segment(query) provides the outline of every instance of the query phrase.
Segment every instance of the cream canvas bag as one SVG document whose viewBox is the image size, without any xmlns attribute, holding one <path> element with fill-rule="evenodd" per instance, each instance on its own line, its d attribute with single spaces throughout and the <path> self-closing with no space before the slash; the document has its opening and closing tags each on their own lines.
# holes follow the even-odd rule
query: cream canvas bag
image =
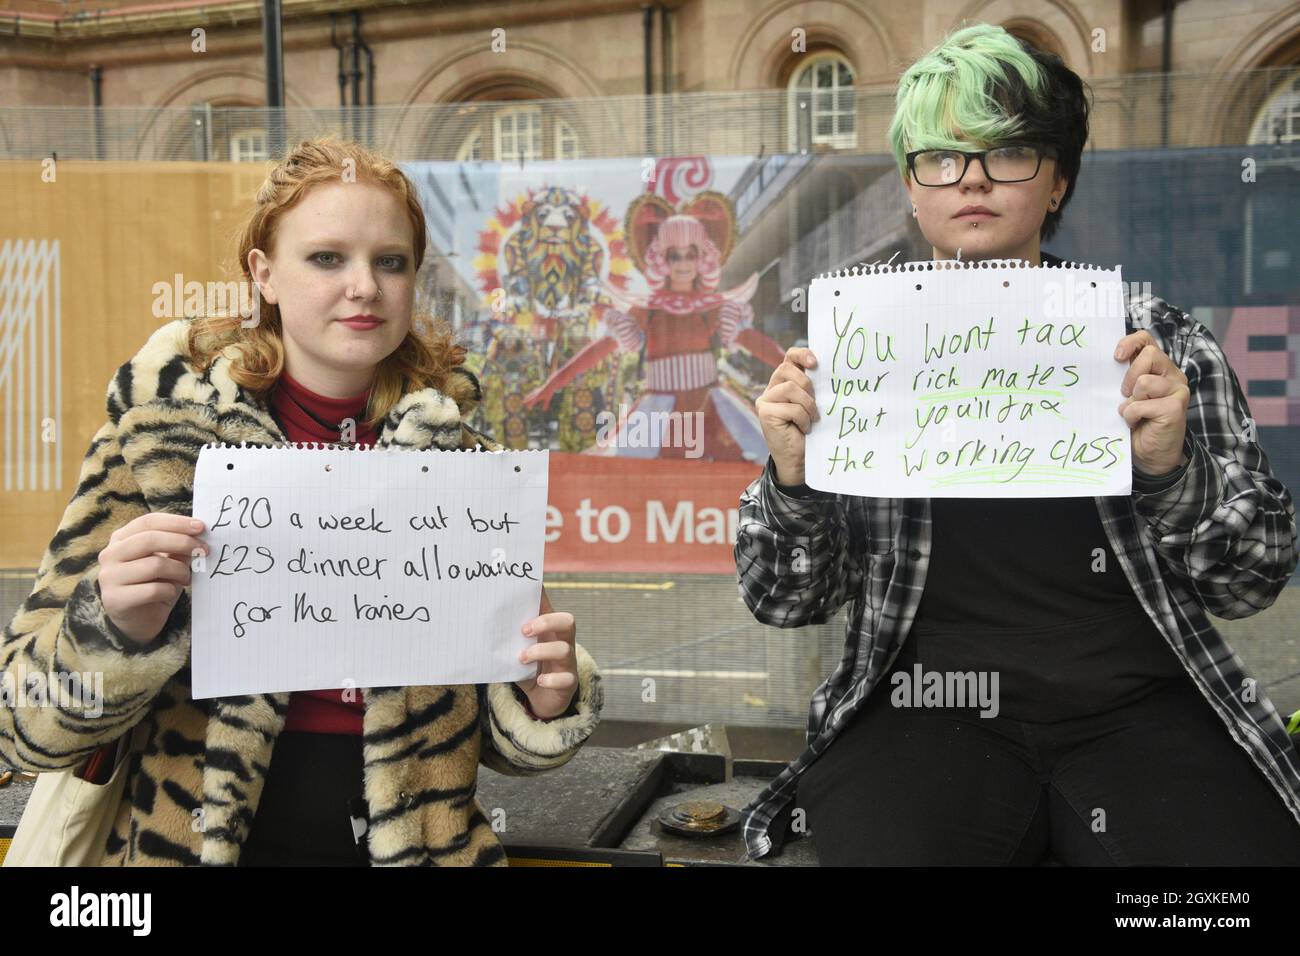
<svg viewBox="0 0 1300 956">
<path fill-rule="evenodd" d="M 108 783 L 96 784 L 76 777 L 74 769 L 39 774 L 3 862 L 4 867 L 33 866 L 99 866 L 124 791 L 130 746 L 138 725 L 122 737 L 116 752 L 113 772 Z"/>
</svg>

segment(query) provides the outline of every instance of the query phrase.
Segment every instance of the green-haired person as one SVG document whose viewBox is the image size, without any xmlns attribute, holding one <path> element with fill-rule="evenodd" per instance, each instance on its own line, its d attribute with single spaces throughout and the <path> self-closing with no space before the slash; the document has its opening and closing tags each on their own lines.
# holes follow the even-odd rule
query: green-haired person
<svg viewBox="0 0 1300 956">
<path fill-rule="evenodd" d="M 804 484 L 805 435 L 818 416 L 807 371 L 818 361 L 808 348 L 791 348 L 756 406 L 770 453 L 765 471 L 742 494 L 736 556 L 743 599 L 759 621 L 784 628 L 826 622 L 848 601 L 847 645 L 839 665 L 813 696 L 807 749 L 744 809 L 744 835 L 751 857 L 766 856 L 794 833 L 809 833 L 822 864 L 1300 864 L 1300 758 L 1277 711 L 1206 615 L 1240 619 L 1270 606 L 1297 565 L 1293 501 L 1254 437 L 1247 401 L 1217 342 L 1187 314 L 1150 295 L 1128 298 L 1127 334 L 1115 342 L 1115 359 L 1127 368 L 1116 404 L 1132 433 L 1133 489 L 1130 496 L 1017 499 L 883 499 L 819 492 Z M 1022 43 L 997 26 L 975 25 L 956 31 L 902 74 L 889 138 L 919 226 L 937 259 L 1020 259 L 1045 268 L 1061 264 L 1039 246 L 1056 231 L 1078 179 L 1090 112 L 1083 82 L 1058 59 Z M 978 676 L 991 699 L 920 708 L 895 690 L 918 673 Z"/>
</svg>

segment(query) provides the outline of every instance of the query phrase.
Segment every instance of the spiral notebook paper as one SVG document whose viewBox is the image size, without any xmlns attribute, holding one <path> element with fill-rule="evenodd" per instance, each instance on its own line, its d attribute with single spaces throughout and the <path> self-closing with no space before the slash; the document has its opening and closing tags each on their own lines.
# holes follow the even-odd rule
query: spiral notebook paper
<svg viewBox="0 0 1300 956">
<path fill-rule="evenodd" d="M 1131 493 L 1130 431 L 1118 408 L 1123 398 L 1120 389 L 1128 365 L 1113 359 L 1115 347 L 1125 333 L 1125 302 L 1120 266 L 1108 270 L 1071 263 L 1056 267 L 1034 266 L 1024 260 L 940 261 L 866 267 L 814 278 L 809 295 L 809 345 L 819 364 L 809 372 L 821 417 L 806 436 L 805 482 L 813 489 L 872 497 L 954 497 L 995 498 L 1124 495 Z"/>
<path fill-rule="evenodd" d="M 205 522 L 209 554 L 192 559 L 192 677 L 194 698 L 318 689 L 506 682 L 535 675 L 536 664 L 520 664 L 518 654 L 536 641 L 521 634 L 522 625 L 539 614 L 550 453 L 338 448 L 312 445 L 244 446 L 209 445 L 202 448 L 195 472 L 193 515 Z"/>
</svg>

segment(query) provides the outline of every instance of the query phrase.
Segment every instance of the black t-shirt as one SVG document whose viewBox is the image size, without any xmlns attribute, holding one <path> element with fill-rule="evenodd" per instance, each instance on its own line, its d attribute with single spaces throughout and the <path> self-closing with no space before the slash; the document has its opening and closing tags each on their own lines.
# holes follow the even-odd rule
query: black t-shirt
<svg viewBox="0 0 1300 956">
<path fill-rule="evenodd" d="M 1188 679 L 1185 670 L 1136 597 L 1107 539 L 1093 498 L 931 499 L 932 547 L 922 598 L 910 633 L 893 667 L 911 673 L 918 660 L 924 671 L 998 671 L 1000 716 L 1046 723 L 1104 712 L 1131 702 L 1171 681 Z"/>
</svg>

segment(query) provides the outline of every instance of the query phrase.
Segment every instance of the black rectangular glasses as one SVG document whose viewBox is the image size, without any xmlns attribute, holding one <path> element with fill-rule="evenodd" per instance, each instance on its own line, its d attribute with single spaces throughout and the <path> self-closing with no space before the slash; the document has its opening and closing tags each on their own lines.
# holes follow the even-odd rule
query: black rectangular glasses
<svg viewBox="0 0 1300 956">
<path fill-rule="evenodd" d="M 914 182 L 924 186 L 947 186 L 961 181 L 972 159 L 978 158 L 988 179 L 995 182 L 1007 183 L 1031 180 L 1037 176 L 1043 157 L 1055 157 L 1056 151 L 1050 147 L 1028 144 L 1004 146 L 985 151 L 968 152 L 940 149 L 912 151 L 905 155 Z"/>
</svg>

